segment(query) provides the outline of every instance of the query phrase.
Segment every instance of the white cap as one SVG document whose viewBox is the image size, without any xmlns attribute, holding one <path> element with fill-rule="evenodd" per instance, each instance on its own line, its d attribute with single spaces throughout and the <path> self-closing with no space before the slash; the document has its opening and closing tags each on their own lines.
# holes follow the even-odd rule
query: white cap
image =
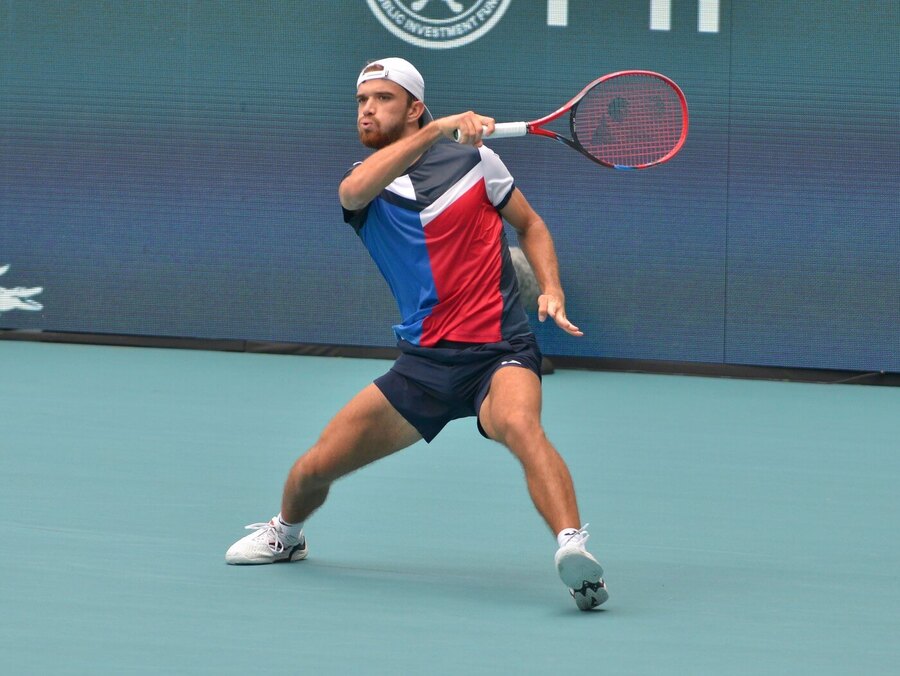
<svg viewBox="0 0 900 676">
<path fill-rule="evenodd" d="M 425 90 L 424 79 L 418 70 L 407 60 L 397 57 L 390 57 L 370 62 L 364 67 L 357 80 L 357 88 L 365 81 L 380 79 L 387 79 L 401 86 L 416 98 L 424 104 L 424 96 Z M 427 121 L 434 119 L 426 106 L 423 118 Z M 381 66 L 381 69 L 368 70 L 374 66 Z"/>
</svg>

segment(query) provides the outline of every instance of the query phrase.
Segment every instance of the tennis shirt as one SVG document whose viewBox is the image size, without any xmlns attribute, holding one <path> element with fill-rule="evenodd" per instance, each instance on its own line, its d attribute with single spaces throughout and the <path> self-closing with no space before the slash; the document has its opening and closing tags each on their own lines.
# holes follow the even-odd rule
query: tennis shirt
<svg viewBox="0 0 900 676">
<path fill-rule="evenodd" d="M 399 308 L 402 321 L 392 327 L 401 346 L 433 347 L 442 341 L 482 344 L 513 341 L 531 335 L 528 319 L 520 301 L 515 272 L 499 210 L 507 204 L 514 190 L 514 179 L 498 156 L 486 147 L 475 148 L 443 139 L 425 151 L 423 155 L 364 208 L 354 211 L 344 210 L 344 220 L 355 229 L 389 286 Z"/>
</svg>

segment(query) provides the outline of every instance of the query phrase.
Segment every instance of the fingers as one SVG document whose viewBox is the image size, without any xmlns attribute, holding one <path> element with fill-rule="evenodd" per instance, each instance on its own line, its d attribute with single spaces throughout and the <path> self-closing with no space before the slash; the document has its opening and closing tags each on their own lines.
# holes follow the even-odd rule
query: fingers
<svg viewBox="0 0 900 676">
<path fill-rule="evenodd" d="M 456 140 L 460 143 L 476 146 L 482 145 L 482 138 L 491 134 L 495 128 L 495 122 L 493 118 L 469 111 L 464 113 L 443 119 L 441 127 L 444 134 Z"/>
<path fill-rule="evenodd" d="M 568 320 L 563 303 L 557 297 L 545 294 L 540 296 L 538 300 L 538 317 L 539 321 L 544 322 L 549 315 L 561 329 L 574 336 L 579 337 L 584 335 L 582 331 L 570 321 Z"/>
</svg>

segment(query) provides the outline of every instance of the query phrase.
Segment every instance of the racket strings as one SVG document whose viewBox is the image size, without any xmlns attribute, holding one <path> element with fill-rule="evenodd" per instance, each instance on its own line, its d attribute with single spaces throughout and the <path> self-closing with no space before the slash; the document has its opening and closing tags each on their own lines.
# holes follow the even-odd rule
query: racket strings
<svg viewBox="0 0 900 676">
<path fill-rule="evenodd" d="M 589 153 L 602 162 L 614 165 L 638 167 L 657 162 L 674 150 L 682 137 L 684 118 L 680 97 L 674 89 L 662 79 L 648 75 L 630 74 L 600 82 L 585 94 L 573 113 L 572 124 L 575 140 Z"/>
</svg>

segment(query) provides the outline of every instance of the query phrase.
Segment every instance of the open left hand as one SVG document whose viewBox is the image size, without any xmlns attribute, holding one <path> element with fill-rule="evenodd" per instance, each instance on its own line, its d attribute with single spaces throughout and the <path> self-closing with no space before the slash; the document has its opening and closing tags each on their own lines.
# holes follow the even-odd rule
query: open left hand
<svg viewBox="0 0 900 676">
<path fill-rule="evenodd" d="M 579 337 L 585 334 L 567 318 L 565 310 L 564 301 L 555 295 L 543 294 L 538 297 L 538 317 L 539 321 L 544 322 L 548 316 L 552 318 L 560 328 L 571 335 Z"/>
</svg>

